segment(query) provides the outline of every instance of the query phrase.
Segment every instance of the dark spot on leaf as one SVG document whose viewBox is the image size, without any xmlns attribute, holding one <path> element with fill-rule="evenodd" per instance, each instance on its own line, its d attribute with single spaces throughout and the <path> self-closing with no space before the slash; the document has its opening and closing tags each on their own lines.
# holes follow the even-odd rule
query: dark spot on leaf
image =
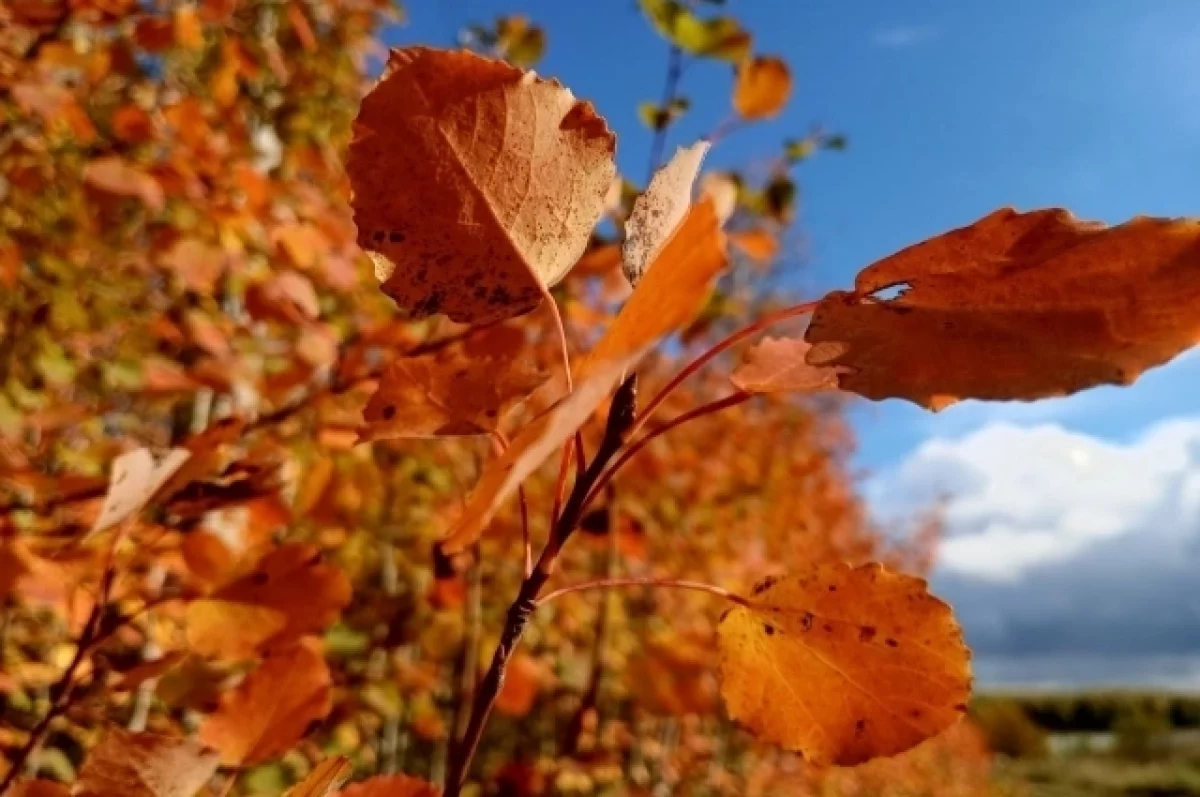
<svg viewBox="0 0 1200 797">
<path fill-rule="evenodd" d="M 252 584 L 256 586 L 263 586 L 267 584 L 269 580 L 269 576 L 265 572 L 259 571 L 252 574 L 250 578 Z"/>
<path fill-rule="evenodd" d="M 764 624 L 764 632 L 769 636 L 774 635 L 776 629 L 772 625 L 768 624 Z"/>
<path fill-rule="evenodd" d="M 900 645 L 899 644 L 896 639 L 891 638 L 886 639 L 886 643 L 889 647 L 896 648 Z"/>
<path fill-rule="evenodd" d="M 391 243 L 402 243 L 405 239 L 404 234 L 400 231 L 396 230 L 392 230 L 389 235 L 388 238 Z"/>
<path fill-rule="evenodd" d="M 870 642 L 876 635 L 877 632 L 874 626 L 864 626 L 860 628 L 859 635 L 860 642 Z"/>
<path fill-rule="evenodd" d="M 753 594 L 756 595 L 760 594 L 775 585 L 779 579 L 775 576 L 770 576 L 758 582 L 753 588 Z"/>
<path fill-rule="evenodd" d="M 803 631 L 808 631 L 812 629 L 814 618 L 813 613 L 805 612 L 801 619 L 801 627 Z"/>
<path fill-rule="evenodd" d="M 394 418 L 397 412 L 397 408 L 393 405 L 389 404 L 384 407 L 381 414 L 384 420 L 390 420 Z"/>
<path fill-rule="evenodd" d="M 834 631 L 833 626 L 827 623 L 823 625 L 823 628 L 825 632 L 830 633 Z"/>
</svg>

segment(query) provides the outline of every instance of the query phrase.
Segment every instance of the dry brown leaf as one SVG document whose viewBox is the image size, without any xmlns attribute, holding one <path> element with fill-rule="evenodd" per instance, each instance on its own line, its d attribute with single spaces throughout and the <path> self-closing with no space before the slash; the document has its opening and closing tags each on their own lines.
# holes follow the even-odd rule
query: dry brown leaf
<svg viewBox="0 0 1200 797">
<path fill-rule="evenodd" d="M 133 733 L 118 727 L 110 727 L 101 742 L 90 751 L 79 773 L 73 792 L 78 797 L 177 797 L 195 795 L 217 771 L 219 754 L 192 741 L 149 733 Z"/>
<path fill-rule="evenodd" d="M 263 558 L 254 571 L 216 591 L 209 598 L 191 601 L 186 612 L 188 642 L 198 654 L 231 659 L 247 659 L 267 647 L 286 644 L 305 634 L 322 630 L 334 622 L 351 599 L 351 586 L 345 573 L 334 565 L 322 563 L 317 548 L 306 544 L 289 544 L 280 547 Z"/>
<path fill-rule="evenodd" d="M 371 254 L 386 293 L 415 318 L 441 312 L 458 321 L 482 324 L 530 311 L 582 256 L 615 174 L 615 138 L 590 104 L 578 101 L 565 87 L 504 63 L 470 53 L 415 47 L 393 50 L 384 76 L 362 103 L 348 160 L 359 245 Z"/>
<path fill-rule="evenodd" d="M 852 568 L 842 563 L 817 564 L 807 573 L 766 580 L 757 585 L 747 604 L 727 611 L 718 627 L 723 695 L 731 718 L 749 728 L 757 737 L 798 752 L 815 765 L 853 765 L 877 757 L 898 754 L 949 728 L 964 714 L 970 690 L 969 654 L 949 606 L 928 593 L 924 580 L 884 570 L 878 563 Z"/>
<path fill-rule="evenodd" d="M 260 667 L 249 674 L 236 690 L 223 694 L 219 709 L 207 719 L 198 732 L 200 740 L 220 751 L 222 766 L 253 765 L 270 759 L 289 749 L 307 733 L 311 725 L 326 716 L 332 707 L 331 676 L 317 640 L 306 638 L 268 655 Z"/>
<path fill-rule="evenodd" d="M 439 797 L 441 790 L 429 782 L 406 775 L 391 775 L 387 776 L 377 776 L 362 782 L 353 784 L 338 793 L 338 797 Z"/>
<path fill-rule="evenodd" d="M 285 797 L 325 797 L 342 784 L 352 773 L 353 768 L 350 759 L 344 756 L 334 756 L 325 759 L 315 766 L 303 780 L 285 793 Z"/>
<path fill-rule="evenodd" d="M 1200 339 L 1200 220 L 1139 217 L 1117 227 L 1079 221 L 1066 210 L 1051 209 L 1022 213 L 1003 208 L 968 226 L 920 243 L 871 265 L 857 276 L 855 293 L 833 292 L 822 300 L 804 337 L 814 345 L 807 358 L 810 364 L 847 367 L 839 386 L 875 400 L 897 396 L 936 410 L 963 398 L 1028 400 L 1072 393 L 1098 384 L 1131 384 L 1145 369 L 1165 363 Z M 897 298 L 883 299 L 872 294 L 899 286 L 907 287 Z"/>
<path fill-rule="evenodd" d="M 115 156 L 105 156 L 92 161 L 85 166 L 83 172 L 83 179 L 86 184 L 103 192 L 119 196 L 139 198 L 151 211 L 157 212 L 162 210 L 165 204 L 165 199 L 162 186 L 153 176 Z"/>
<path fill-rule="evenodd" d="M 645 191 L 635 201 L 625 227 L 625 240 L 622 246 L 622 269 L 630 284 L 636 287 L 647 269 L 683 220 L 691 204 L 693 188 L 703 160 L 710 147 L 709 141 L 701 140 L 689 147 L 679 147 L 669 162 L 655 173 Z"/>
<path fill-rule="evenodd" d="M 791 94 L 792 82 L 789 67 L 783 59 L 772 56 L 758 56 L 739 65 L 733 97 L 733 105 L 738 114 L 745 119 L 754 120 L 770 118 L 778 114 L 786 104 Z"/>
<path fill-rule="evenodd" d="M 462 515 L 442 544 L 447 553 L 458 553 L 480 537 L 502 503 L 515 493 L 518 486 L 591 416 L 620 380 L 659 339 L 689 322 L 702 307 L 715 277 L 726 265 L 724 242 L 711 202 L 704 201 L 694 206 L 603 337 L 576 370 L 574 392 L 522 428 L 502 455 L 490 461 L 468 499 Z"/>
<path fill-rule="evenodd" d="M 475 332 L 465 338 L 426 355 L 396 359 L 381 376 L 378 390 L 363 409 L 367 428 L 360 433 L 363 440 L 485 434 L 495 431 L 506 414 L 548 378 L 548 373 L 538 366 L 534 347 L 530 345 L 524 327 L 512 324 L 498 324 Z"/>
<path fill-rule="evenodd" d="M 108 491 L 100 513 L 89 532 L 94 534 L 116 525 L 137 514 L 148 504 L 168 481 L 184 464 L 192 454 L 186 449 L 180 448 L 172 449 L 160 460 L 156 461 L 153 454 L 146 448 L 137 448 L 124 453 L 113 462 Z"/>
<path fill-rule="evenodd" d="M 740 390 L 751 393 L 800 392 L 838 389 L 838 371 L 832 368 L 809 365 L 805 358 L 811 346 L 806 341 L 793 339 L 766 338 L 758 344 L 747 351 L 744 360 L 731 374 L 730 381 Z"/>
</svg>

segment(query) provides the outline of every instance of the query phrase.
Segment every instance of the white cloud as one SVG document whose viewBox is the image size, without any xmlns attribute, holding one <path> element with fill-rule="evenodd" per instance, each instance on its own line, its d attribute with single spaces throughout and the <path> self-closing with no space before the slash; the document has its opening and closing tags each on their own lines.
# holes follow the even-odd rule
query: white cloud
<svg viewBox="0 0 1200 797">
<path fill-rule="evenodd" d="M 866 488 L 877 515 L 907 513 L 934 499 L 947 496 L 946 520 L 948 534 L 940 553 L 940 566 L 945 572 L 1000 581 L 1014 581 L 1036 567 L 1064 562 L 1107 540 L 1139 532 L 1147 517 L 1160 508 L 1179 478 L 1191 476 L 1200 484 L 1200 419 L 1160 423 L 1131 444 L 1112 443 L 1050 424 L 1022 428 L 1007 422 L 992 423 L 958 440 L 929 440 L 897 467 L 878 475 Z"/>
<path fill-rule="evenodd" d="M 942 34 L 939 25 L 925 25 L 898 25 L 878 29 L 872 32 L 871 41 L 875 46 L 888 49 L 907 49 L 928 43 L 938 38 Z"/>
<path fill-rule="evenodd" d="M 960 438 L 929 440 L 896 466 L 877 475 L 864 486 L 877 518 L 900 517 L 945 496 L 947 534 L 933 581 L 935 589 L 954 605 L 971 643 L 982 656 L 1074 668 L 1080 657 L 1183 657 L 1191 673 L 1200 672 L 1200 599 L 1194 585 L 1200 568 L 1200 415 L 1159 422 L 1128 442 L 1114 442 L 1048 423 L 1024 428 L 1008 422 L 995 422 Z M 1099 668 L 1094 675 L 1128 678 L 1138 675 L 1135 664 L 1122 670 Z M 1073 671 L 1056 670 L 1060 679 L 1071 680 Z"/>
</svg>

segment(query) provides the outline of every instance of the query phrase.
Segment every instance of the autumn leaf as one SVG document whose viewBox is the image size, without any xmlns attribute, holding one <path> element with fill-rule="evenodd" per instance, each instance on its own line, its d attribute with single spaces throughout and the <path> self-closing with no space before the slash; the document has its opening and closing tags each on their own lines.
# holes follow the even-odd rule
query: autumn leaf
<svg viewBox="0 0 1200 797">
<path fill-rule="evenodd" d="M 115 726 L 108 729 L 102 741 L 91 750 L 80 771 L 73 792 L 77 797 L 177 797 L 196 794 L 217 771 L 219 757 L 215 751 L 205 749 L 193 741 L 144 732 L 134 733 Z"/>
<path fill-rule="evenodd" d="M 726 265 L 723 237 L 710 201 L 696 204 L 652 265 L 609 329 L 577 369 L 574 392 L 523 427 L 502 455 L 490 461 L 468 500 L 461 516 L 441 545 L 446 553 L 457 553 L 479 538 L 501 504 L 515 493 L 518 486 L 593 414 L 619 381 L 659 339 L 689 322 L 705 301 L 714 278 Z"/>
<path fill-rule="evenodd" d="M 731 374 L 730 381 L 740 390 L 750 393 L 801 392 L 837 389 L 838 371 L 832 368 L 810 365 L 805 358 L 811 347 L 804 340 L 767 338 L 746 352 L 743 362 Z"/>
<path fill-rule="evenodd" d="M 1066 210 L 1051 209 L 1022 213 L 1003 208 L 970 225 L 907 248 L 866 268 L 857 276 L 855 292 L 832 292 L 818 305 L 804 338 L 814 346 L 806 358 L 811 365 L 845 367 L 839 386 L 872 399 L 900 397 L 936 410 L 963 398 L 1028 400 L 1068 394 L 1099 384 L 1131 384 L 1145 369 L 1165 363 L 1200 339 L 1200 220 L 1139 217 L 1114 228 L 1078 220 Z M 904 290 L 892 299 L 876 294 L 898 286 Z"/>
<path fill-rule="evenodd" d="M 269 654 L 259 668 L 250 673 L 238 688 L 223 695 L 218 710 L 207 718 L 199 732 L 200 740 L 220 751 L 221 764 L 227 766 L 253 765 L 271 759 L 290 748 L 307 733 L 311 725 L 326 716 L 332 707 L 330 672 L 317 642 L 309 637 Z"/>
<path fill-rule="evenodd" d="M 124 453 L 113 462 L 108 491 L 100 513 L 89 532 L 94 534 L 118 524 L 139 513 L 182 466 L 192 454 L 186 449 L 173 449 L 157 462 L 149 449 L 137 448 Z"/>
<path fill-rule="evenodd" d="M 737 207 L 739 189 L 738 183 L 733 176 L 726 172 L 710 171 L 700 180 L 699 191 L 701 197 L 710 199 L 713 203 L 719 220 L 723 226 L 733 214 Z"/>
<path fill-rule="evenodd" d="M 16 783 L 10 792 L 6 792 L 5 797 L 71 797 L 72 791 L 65 785 L 55 781 L 40 779 L 20 782 Z"/>
<path fill-rule="evenodd" d="M 344 756 L 333 756 L 325 759 L 315 766 L 303 780 L 286 792 L 285 797 L 325 797 L 338 787 L 352 774 L 353 768 L 350 760 Z"/>
<path fill-rule="evenodd" d="M 494 706 L 496 710 L 509 716 L 520 717 L 527 716 L 533 707 L 545 681 L 546 674 L 542 665 L 536 658 L 524 653 L 516 653 L 509 663 L 504 683 L 495 701 Z"/>
<path fill-rule="evenodd" d="M 460 322 L 485 323 L 521 314 L 536 306 L 549 287 L 560 281 L 583 253 L 615 173 L 615 138 L 590 104 L 579 101 L 557 82 L 543 80 L 508 64 L 469 53 L 417 47 L 393 50 L 383 78 L 363 101 L 346 167 L 354 188 L 353 204 L 359 244 L 373 256 L 384 292 L 415 318 L 441 312 Z M 397 175 L 403 175 L 404 191 L 395 190 Z"/>
<path fill-rule="evenodd" d="M 342 791 L 337 793 L 337 797 L 439 797 L 441 790 L 426 781 L 406 775 L 387 775 L 374 777 L 359 783 L 352 784 Z"/>
<path fill-rule="evenodd" d="M 741 117 L 748 120 L 760 120 L 776 116 L 786 104 L 791 94 L 792 82 L 789 67 L 783 59 L 773 56 L 757 56 L 743 63 L 738 67 L 732 105 Z"/>
<path fill-rule="evenodd" d="M 254 571 L 216 591 L 208 598 L 191 601 L 186 610 L 187 637 L 190 646 L 201 655 L 232 659 L 248 658 L 266 647 L 286 644 L 305 634 L 322 630 L 334 622 L 351 599 L 351 586 L 345 573 L 335 566 L 321 562 L 316 548 L 306 544 L 288 544 L 278 548 L 263 558 Z"/>
<path fill-rule="evenodd" d="M 898 754 L 949 728 L 964 714 L 970 691 L 969 653 L 949 607 L 927 592 L 924 580 L 890 572 L 875 563 L 853 568 L 840 562 L 815 565 L 809 572 L 764 580 L 745 604 L 727 611 L 717 628 L 721 660 L 721 691 L 731 717 L 751 730 L 757 737 L 798 752 L 815 765 L 853 765 L 878 757 Z"/>
<path fill-rule="evenodd" d="M 779 241 L 773 233 L 761 228 L 757 228 L 728 233 L 729 244 L 757 263 L 762 264 L 768 263 L 777 255 L 779 247 Z"/>
<path fill-rule="evenodd" d="M 622 268 L 630 284 L 636 287 L 646 270 L 683 220 L 691 204 L 692 190 L 703 159 L 709 148 L 709 142 L 701 140 L 689 147 L 680 147 L 670 161 L 656 172 L 644 193 L 635 200 L 625 227 L 625 240 L 622 246 Z"/>
<path fill-rule="evenodd" d="M 154 177 L 137 167 L 128 163 L 117 156 L 105 156 L 89 162 L 83 171 L 83 179 L 86 184 L 98 190 L 118 196 L 139 198 L 151 211 L 157 212 L 162 210 L 165 204 L 165 199 L 162 187 Z"/>
<path fill-rule="evenodd" d="M 364 419 L 367 425 L 359 437 L 366 440 L 485 434 L 495 431 L 507 413 L 549 377 L 538 365 L 524 327 L 511 324 L 499 324 L 476 331 L 464 338 L 427 355 L 399 358 L 391 363 L 380 379 L 379 388 L 364 408 Z"/>
</svg>

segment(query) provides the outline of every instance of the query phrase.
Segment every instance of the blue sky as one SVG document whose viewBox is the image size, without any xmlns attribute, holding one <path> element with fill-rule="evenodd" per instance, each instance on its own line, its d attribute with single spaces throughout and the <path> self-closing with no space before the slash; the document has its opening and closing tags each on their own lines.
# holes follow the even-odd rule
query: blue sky
<svg viewBox="0 0 1200 797">
<path fill-rule="evenodd" d="M 756 52 L 783 54 L 792 65 L 798 90 L 781 118 L 739 132 L 712 151 L 709 166 L 746 164 L 775 152 L 781 138 L 802 136 L 815 121 L 849 136 L 850 149 L 805 163 L 797 172 L 802 191 L 794 285 L 809 294 L 851 284 L 857 270 L 900 247 L 969 222 L 998 207 L 1066 206 L 1082 217 L 1117 222 L 1141 213 L 1170 216 L 1196 214 L 1200 205 L 1200 1 L 1183 0 L 1008 0 L 993 3 L 937 0 L 730 0 L 726 5 L 754 34 Z M 1130 389 L 1105 388 L 1034 405 L 962 404 L 936 416 L 900 402 L 859 405 L 854 412 L 865 491 L 881 519 L 947 490 L 961 495 L 951 506 L 948 553 L 936 580 L 965 611 L 968 637 L 996 656 L 1058 654 L 1072 665 L 1025 668 L 1052 682 L 1097 669 L 1097 679 L 1200 681 L 1200 634 L 1192 634 L 1180 650 L 1181 628 L 1200 628 L 1200 607 L 1140 588 L 1101 618 L 1094 615 L 1104 582 L 1182 584 L 1163 575 L 1182 560 L 1200 568 L 1200 528 L 1189 510 L 1200 512 L 1200 356 L 1189 356 L 1149 374 Z M 393 42 L 450 44 L 459 25 L 521 11 L 549 30 L 549 50 L 538 72 L 558 77 L 579 96 L 593 101 L 618 132 L 622 170 L 639 180 L 644 175 L 650 136 L 636 121 L 636 104 L 661 95 L 666 49 L 629 0 L 450 0 L 410 4 L 410 25 L 396 31 Z M 1114 652 L 1082 639 L 1060 650 L 1042 643 L 1056 637 L 1054 624 L 1138 622 L 1120 607 L 1167 614 L 1161 638 L 1130 643 L 1129 655 L 1185 657 L 1155 675 L 1134 663 L 1120 673 L 1077 663 L 1111 660 Z M 687 143 L 711 129 L 728 111 L 731 70 L 727 65 L 699 64 L 688 70 L 683 88 L 694 104 L 670 142 Z M 1130 555 L 1146 523 L 1173 561 Z M 1039 589 L 1054 594 L 1062 615 L 1018 598 Z M 1092 505 L 1105 516 L 1091 523 L 1069 501 Z M 1110 569 L 1115 558 L 1138 561 L 1126 575 Z M 1076 592 L 1064 593 L 1065 573 L 1079 574 Z M 1094 490 L 1096 478 L 1110 480 L 1112 489 Z M 1007 665 L 1001 680 L 1023 668 Z"/>
</svg>

